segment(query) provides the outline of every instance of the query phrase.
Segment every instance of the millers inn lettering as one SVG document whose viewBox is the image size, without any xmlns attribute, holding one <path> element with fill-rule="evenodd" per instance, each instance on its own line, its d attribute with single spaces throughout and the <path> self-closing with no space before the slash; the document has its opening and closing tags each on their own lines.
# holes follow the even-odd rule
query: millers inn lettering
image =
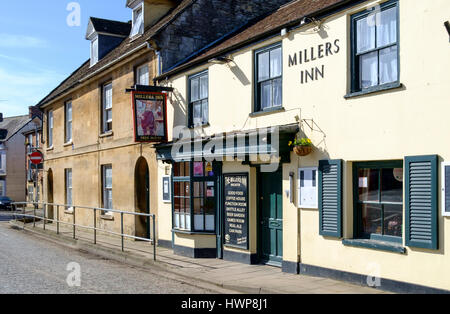
<svg viewBox="0 0 450 314">
<path fill-rule="evenodd" d="M 331 56 L 340 52 L 340 41 L 341 40 L 337 39 L 333 42 L 326 42 L 325 44 L 321 44 L 316 47 L 314 46 L 309 49 L 305 49 L 294 54 L 289 56 L 288 66 L 290 67 L 294 66 L 301 65 L 321 59 L 325 57 Z M 301 84 L 305 84 L 310 81 L 314 81 L 320 78 L 324 78 L 325 74 L 325 65 L 322 64 L 321 66 L 312 67 L 309 69 L 301 70 L 300 74 L 300 78 Z"/>
</svg>

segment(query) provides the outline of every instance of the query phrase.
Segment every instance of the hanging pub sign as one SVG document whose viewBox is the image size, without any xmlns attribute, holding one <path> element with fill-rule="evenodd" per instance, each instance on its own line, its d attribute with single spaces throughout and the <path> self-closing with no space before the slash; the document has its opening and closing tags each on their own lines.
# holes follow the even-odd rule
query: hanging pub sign
<svg viewBox="0 0 450 314">
<path fill-rule="evenodd" d="M 167 95 L 164 93 L 132 91 L 133 112 L 134 124 L 135 142 L 163 142 L 167 140 L 167 114 L 166 110 L 167 102 Z"/>
<path fill-rule="evenodd" d="M 248 250 L 249 246 L 248 236 L 249 230 L 248 219 L 249 215 L 248 192 L 248 176 L 247 172 L 242 174 L 224 174 L 224 198 L 225 242 L 225 246 L 233 247 Z"/>
</svg>

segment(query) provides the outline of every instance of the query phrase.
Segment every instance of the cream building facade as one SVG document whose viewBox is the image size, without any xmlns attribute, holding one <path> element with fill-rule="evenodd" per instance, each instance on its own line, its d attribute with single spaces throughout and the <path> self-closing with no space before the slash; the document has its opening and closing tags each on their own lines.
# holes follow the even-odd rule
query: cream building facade
<svg viewBox="0 0 450 314">
<path fill-rule="evenodd" d="M 161 85 L 173 88 L 168 105 L 169 143 L 157 145 L 158 171 L 158 196 L 167 192 L 167 180 L 171 181 L 171 195 L 167 202 L 158 200 L 159 240 L 177 253 L 194 257 L 216 257 L 253 264 L 261 262 L 282 267 L 287 272 L 334 277 L 393 291 L 440 292 L 450 290 L 450 242 L 446 234 L 450 231 L 448 192 L 450 151 L 445 143 L 446 132 L 450 130 L 446 118 L 450 96 L 448 92 L 450 60 L 449 34 L 444 26 L 450 7 L 447 0 L 422 1 L 413 4 L 405 0 L 391 1 L 325 1 L 312 5 L 307 1 L 293 1 L 259 22 L 209 48 L 205 52 L 162 74 L 156 79 Z M 308 156 L 297 157 L 289 143 L 296 138 L 311 139 L 314 149 Z M 252 155 L 268 148 L 280 166 L 266 172 L 268 164 Z M 171 178 L 167 179 L 167 167 L 171 167 Z M 226 136 L 233 139 L 226 147 Z"/>
</svg>

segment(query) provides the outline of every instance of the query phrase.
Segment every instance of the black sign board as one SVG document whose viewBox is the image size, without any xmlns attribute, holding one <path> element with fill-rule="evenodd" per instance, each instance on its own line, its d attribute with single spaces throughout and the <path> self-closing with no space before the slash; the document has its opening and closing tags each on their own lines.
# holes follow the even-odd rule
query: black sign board
<svg viewBox="0 0 450 314">
<path fill-rule="evenodd" d="M 243 173 L 241 174 L 224 174 L 224 202 L 225 236 L 225 246 L 234 247 L 247 250 L 249 249 L 248 232 L 249 234 L 249 226 L 248 222 L 249 214 L 248 183 L 248 173 Z"/>
<path fill-rule="evenodd" d="M 450 166 L 446 166 L 444 167 L 445 185 L 445 192 L 444 199 L 445 197 L 444 213 L 449 214 L 450 214 Z"/>
<path fill-rule="evenodd" d="M 165 142 L 167 139 L 167 115 L 166 111 L 167 95 L 164 93 L 144 92 L 137 91 L 132 92 L 134 120 L 135 142 Z"/>
</svg>

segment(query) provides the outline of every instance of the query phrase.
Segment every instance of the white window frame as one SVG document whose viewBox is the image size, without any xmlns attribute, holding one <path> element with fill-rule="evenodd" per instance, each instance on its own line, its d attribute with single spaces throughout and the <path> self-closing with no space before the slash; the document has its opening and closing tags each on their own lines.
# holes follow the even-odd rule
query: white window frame
<svg viewBox="0 0 450 314">
<path fill-rule="evenodd" d="M 97 36 L 91 40 L 91 52 L 90 65 L 91 67 L 98 63 L 99 58 L 98 49 L 99 48 L 98 41 L 98 36 Z M 96 47 L 95 45 L 96 43 Z"/>
<path fill-rule="evenodd" d="M 113 90 L 112 81 L 111 83 L 107 83 L 102 86 L 102 134 L 107 133 L 112 131 L 112 116 L 113 98 Z M 107 100 L 106 91 L 110 88 L 111 90 L 111 103 L 109 108 L 107 108 Z M 111 114 L 111 119 L 107 120 L 107 114 L 110 110 Z M 108 127 L 109 122 L 111 125 L 110 129 Z"/>
<path fill-rule="evenodd" d="M 445 208 L 446 206 L 446 202 L 445 198 L 446 190 L 445 169 L 446 167 L 450 167 L 450 162 L 442 162 L 441 165 L 441 198 L 442 216 L 445 217 L 450 217 L 450 212 L 446 212 Z"/>
<path fill-rule="evenodd" d="M 70 100 L 65 103 L 65 143 L 71 143 L 73 140 L 73 135 L 72 131 L 73 131 L 72 125 L 73 115 L 73 110 L 72 101 Z M 68 117 L 69 115 L 69 106 L 70 108 L 70 121 Z"/>
<path fill-rule="evenodd" d="M 103 203 L 102 207 L 105 209 L 112 209 L 113 206 L 112 201 L 113 203 L 112 194 L 113 189 L 112 180 L 112 165 L 110 164 L 108 165 L 102 165 L 102 195 Z M 111 169 L 111 185 L 109 188 L 106 184 L 106 171 L 107 169 Z M 107 191 L 111 191 L 111 208 L 107 208 L 106 204 L 108 203 L 107 196 Z M 108 211 L 104 211 L 103 214 L 106 215 L 113 215 L 113 212 Z"/>
<path fill-rule="evenodd" d="M 6 196 L 6 180 L 0 180 L 0 193 L 2 193 L 2 195 L 0 195 L 1 196 Z"/>
<path fill-rule="evenodd" d="M 307 209 L 318 209 L 319 207 L 318 194 L 318 167 L 304 167 L 298 169 L 298 174 L 297 172 L 298 177 L 297 184 L 298 185 L 297 190 L 297 198 L 298 196 L 297 206 L 298 208 Z M 300 173 L 303 171 L 316 171 L 316 185 L 315 189 L 316 197 L 316 203 L 313 205 L 303 205 L 301 202 L 302 198 L 301 197 L 301 177 Z"/>
<path fill-rule="evenodd" d="M 0 151 L 0 172 L 3 174 L 7 173 L 6 172 L 6 166 L 7 161 L 6 152 L 4 151 Z"/>
<path fill-rule="evenodd" d="M 48 141 L 48 148 L 52 148 L 53 146 L 53 128 L 54 122 L 53 111 L 48 111 L 48 118 L 47 125 L 48 135 L 47 133 Z"/>
<path fill-rule="evenodd" d="M 149 75 L 149 68 L 148 64 L 144 64 L 136 68 L 136 84 L 139 85 L 149 85 L 150 80 Z M 144 83 L 141 79 L 143 75 L 144 74 L 140 72 L 144 69 L 146 69 L 146 76 L 145 81 Z"/>
<path fill-rule="evenodd" d="M 71 168 L 67 168 L 69 169 L 65 169 L 65 191 L 66 189 L 65 201 L 66 205 L 72 205 L 66 210 L 73 213 L 73 172 Z M 69 202 L 69 192 L 70 190 L 70 195 L 71 201 Z M 70 182 L 68 181 L 69 177 L 68 175 L 70 172 Z"/>
<path fill-rule="evenodd" d="M 144 29 L 144 4 L 142 3 L 133 9 L 132 16 L 132 28 L 130 33 L 130 37 L 133 37 L 143 33 Z M 140 14 L 142 15 L 139 28 L 138 30 L 136 26 L 138 16 L 137 13 L 140 9 L 142 13 Z"/>
</svg>

